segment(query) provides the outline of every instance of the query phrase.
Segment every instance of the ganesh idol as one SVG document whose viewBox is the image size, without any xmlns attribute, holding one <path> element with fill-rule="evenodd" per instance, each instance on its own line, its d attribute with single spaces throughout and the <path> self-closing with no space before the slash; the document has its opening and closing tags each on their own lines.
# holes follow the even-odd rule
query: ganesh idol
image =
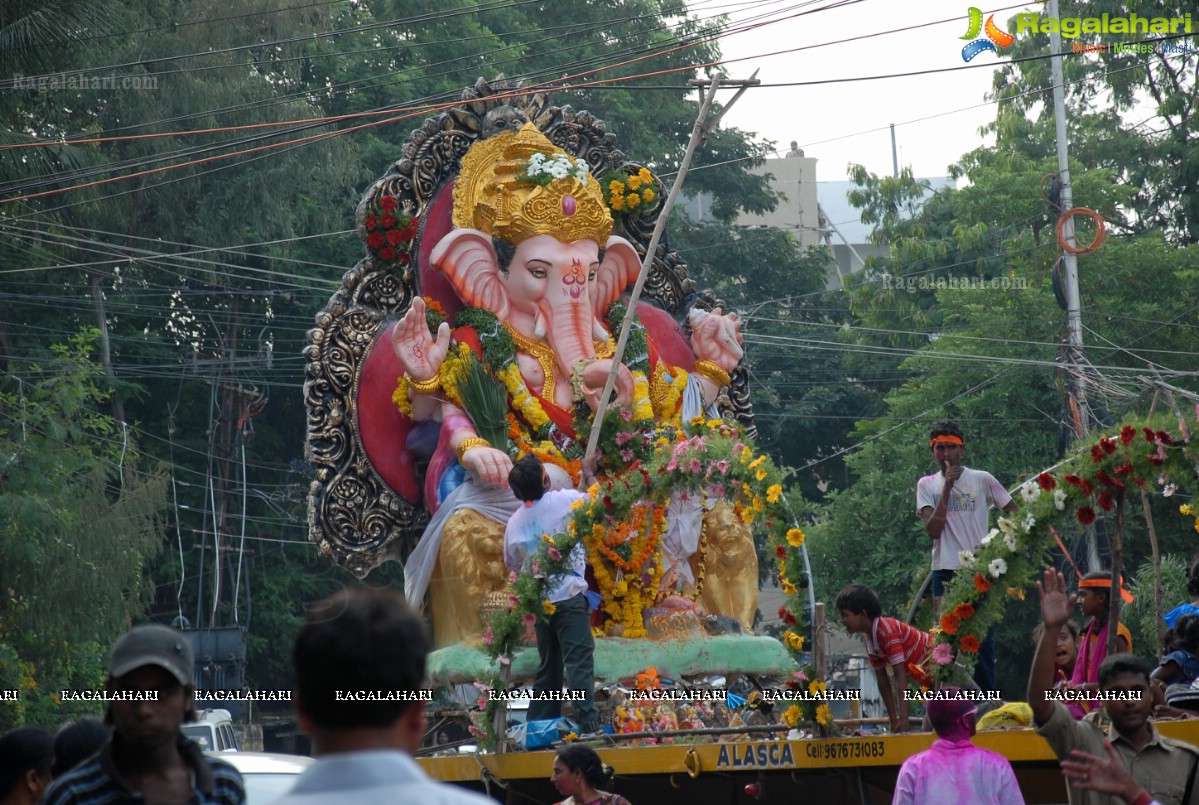
<svg viewBox="0 0 1199 805">
<path fill-rule="evenodd" d="M 476 639 L 483 629 L 480 608 L 509 582 L 501 557 L 505 524 L 519 503 L 506 485 L 514 457 L 529 451 L 541 458 L 558 486 L 578 485 L 588 436 L 607 376 L 617 371 L 612 409 L 667 425 L 715 415 L 713 403 L 743 355 L 737 315 L 693 310 L 689 316 L 691 361 L 686 368 L 669 361 L 636 312 L 628 350 L 614 366 L 616 337 L 626 310 L 621 296 L 634 285 L 643 263 L 631 242 L 613 234 L 613 212 L 589 166 L 552 144 L 531 122 L 478 141 L 464 154 L 453 191 L 452 228 L 429 253 L 430 266 L 447 280 L 460 305 L 453 322 L 445 320 L 418 296 L 391 332 L 391 344 L 402 371 L 393 399 L 400 410 L 430 434 L 423 495 L 432 518 L 405 565 L 406 597 L 418 605 L 427 597 L 438 647 Z M 699 610 L 738 620 L 748 631 L 757 606 L 757 561 L 749 528 L 721 506 L 690 498 L 670 502 L 662 538 L 663 598 L 691 596 Z M 472 363 L 478 363 L 504 388 L 506 437 L 498 444 L 483 437 L 465 390 Z M 707 540 L 707 583 L 696 591 L 696 553 L 702 533 Z"/>
</svg>

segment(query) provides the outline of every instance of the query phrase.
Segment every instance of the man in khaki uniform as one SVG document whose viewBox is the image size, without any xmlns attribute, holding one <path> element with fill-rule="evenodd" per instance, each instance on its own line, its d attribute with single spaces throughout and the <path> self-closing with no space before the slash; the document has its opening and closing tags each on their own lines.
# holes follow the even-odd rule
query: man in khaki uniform
<svg viewBox="0 0 1199 805">
<path fill-rule="evenodd" d="M 1104 739 L 1108 739 L 1122 762 L 1140 788 L 1133 799 L 1084 789 L 1071 781 L 1067 783 L 1070 805 L 1119 805 L 1126 802 L 1147 805 L 1152 801 L 1165 805 L 1199 805 L 1199 790 L 1196 786 L 1196 771 L 1199 766 L 1199 748 L 1161 736 L 1148 719 L 1152 706 L 1148 668 L 1131 654 L 1116 654 L 1104 659 L 1097 674 L 1101 693 L 1126 697 L 1106 701 L 1102 710 L 1076 722 L 1063 704 L 1046 698 L 1054 683 L 1054 658 L 1057 638 L 1063 624 L 1073 614 L 1077 596 L 1067 594 L 1064 577 L 1058 571 L 1046 570 L 1043 582 L 1037 583 L 1045 629 L 1037 646 L 1028 683 L 1028 701 L 1033 711 L 1038 733 L 1044 737 L 1059 759 L 1068 759 L 1072 750 L 1079 750 L 1098 757 L 1105 757 Z M 1105 730 L 1096 723 L 1103 714 L 1111 723 Z"/>
</svg>

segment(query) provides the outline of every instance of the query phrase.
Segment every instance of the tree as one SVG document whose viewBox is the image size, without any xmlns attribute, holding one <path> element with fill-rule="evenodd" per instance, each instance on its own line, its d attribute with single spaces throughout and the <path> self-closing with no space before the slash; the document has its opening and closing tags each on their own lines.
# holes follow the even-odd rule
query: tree
<svg viewBox="0 0 1199 805">
<path fill-rule="evenodd" d="M 44 370 L 38 363 L 5 378 L 0 393 L 0 525 L 6 536 L 0 547 L 0 672 L 5 688 L 22 690 L 19 702 L 0 709 L 6 727 L 16 722 L 55 723 L 62 717 L 56 691 L 74 688 L 102 688 L 108 648 L 133 618 L 141 616 L 153 595 L 148 568 L 160 549 L 166 477 L 162 470 L 142 471 L 137 446 L 102 409 L 107 393 L 102 388 L 103 371 L 93 360 L 95 333 L 86 333 L 53 348 L 54 365 Z"/>
</svg>

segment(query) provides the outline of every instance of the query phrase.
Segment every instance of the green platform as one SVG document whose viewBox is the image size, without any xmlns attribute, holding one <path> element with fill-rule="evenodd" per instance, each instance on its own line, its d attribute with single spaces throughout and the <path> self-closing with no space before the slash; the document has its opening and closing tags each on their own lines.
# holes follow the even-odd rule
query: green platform
<svg viewBox="0 0 1199 805">
<path fill-rule="evenodd" d="M 649 667 L 655 667 L 659 675 L 673 678 L 732 673 L 777 674 L 795 670 L 795 663 L 781 643 L 770 637 L 747 635 L 723 635 L 696 638 L 683 641 L 609 638 L 596 638 L 595 664 L 597 680 L 610 681 L 630 678 Z M 430 655 L 428 662 L 430 681 L 435 685 L 462 683 L 485 678 L 495 673 L 496 667 L 484 651 L 474 646 L 457 645 L 437 650 Z M 538 659 L 535 647 L 526 647 L 515 656 L 512 665 L 513 681 L 532 680 Z"/>
</svg>

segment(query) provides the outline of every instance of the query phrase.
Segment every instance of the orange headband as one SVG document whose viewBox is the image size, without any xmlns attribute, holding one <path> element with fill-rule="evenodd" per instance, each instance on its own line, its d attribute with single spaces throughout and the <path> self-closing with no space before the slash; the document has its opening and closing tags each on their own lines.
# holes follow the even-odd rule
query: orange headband
<svg viewBox="0 0 1199 805">
<path fill-rule="evenodd" d="M 941 435 L 930 439 L 930 446 L 934 446 L 937 444 L 953 444 L 963 446 L 963 441 L 960 437 L 953 435 Z"/>
<path fill-rule="evenodd" d="M 1112 586 L 1110 578 L 1106 579 L 1086 579 L 1079 581 L 1078 585 L 1080 589 L 1087 588 L 1097 588 L 1110 590 Z M 1125 603 L 1129 604 L 1133 603 L 1135 599 L 1123 586 L 1122 581 L 1119 592 Z"/>
</svg>

